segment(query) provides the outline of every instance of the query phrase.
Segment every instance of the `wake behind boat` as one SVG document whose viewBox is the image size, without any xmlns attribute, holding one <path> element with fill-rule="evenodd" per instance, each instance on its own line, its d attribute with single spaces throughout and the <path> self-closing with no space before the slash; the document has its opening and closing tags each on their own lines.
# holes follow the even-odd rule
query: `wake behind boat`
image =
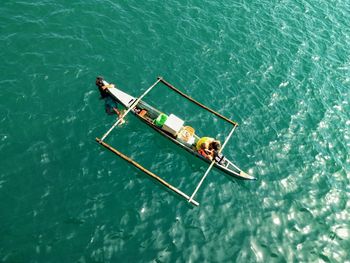
<svg viewBox="0 0 350 263">
<path fill-rule="evenodd" d="M 255 180 L 256 178 L 244 172 L 236 165 L 221 153 L 236 128 L 237 124 L 216 112 L 201 104 L 180 91 L 170 84 L 161 78 L 158 78 L 157 82 L 152 85 L 143 95 L 138 98 L 136 98 L 124 92 L 102 79 L 100 79 L 96 82 L 100 89 L 103 88 L 104 92 L 106 92 L 115 100 L 123 105 L 128 110 L 124 113 L 123 117 L 129 112 L 131 112 L 141 120 L 159 133 L 198 158 L 210 164 L 210 166 L 191 197 L 185 196 L 190 202 L 193 201 L 193 197 L 198 190 L 201 184 L 213 166 L 229 175 L 234 176 L 240 179 L 249 180 Z M 159 83 L 160 81 L 167 86 L 193 102 L 234 125 L 234 126 L 220 150 L 213 159 L 210 158 L 198 150 L 198 142 L 201 138 L 197 135 L 194 128 L 186 124 L 185 121 L 170 112 L 165 114 L 154 107 L 141 100 L 151 89 Z M 126 156 L 122 154 L 112 147 L 103 142 L 104 140 L 113 129 L 122 119 L 121 117 L 101 139 L 97 139 L 99 143 L 100 143 L 115 153 L 128 161 L 129 157 L 125 158 Z M 139 164 L 131 163 L 140 169 Z M 143 172 L 154 174 L 147 170 Z"/>
</svg>

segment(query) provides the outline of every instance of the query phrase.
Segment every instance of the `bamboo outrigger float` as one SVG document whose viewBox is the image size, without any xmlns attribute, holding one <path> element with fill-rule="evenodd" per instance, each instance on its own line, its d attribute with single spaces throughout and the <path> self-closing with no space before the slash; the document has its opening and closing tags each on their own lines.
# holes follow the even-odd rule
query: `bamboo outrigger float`
<svg viewBox="0 0 350 263">
<path fill-rule="evenodd" d="M 173 86 L 162 78 L 158 77 L 156 82 L 151 85 L 140 97 L 136 98 L 110 85 L 104 80 L 102 80 L 103 85 L 109 87 L 107 91 L 111 97 L 124 105 L 127 109 L 105 134 L 100 139 L 96 137 L 96 141 L 120 157 L 127 161 L 171 190 L 183 197 L 191 204 L 198 206 L 200 204 L 193 199 L 212 168 L 215 167 L 230 175 L 234 176 L 241 179 L 250 180 L 255 180 L 256 178 L 244 172 L 232 162 L 223 156 L 220 160 L 215 159 L 209 160 L 198 153 L 195 146 L 199 138 L 194 132 L 194 128 L 187 126 L 183 126 L 184 121 L 171 114 L 164 124 L 159 122 L 164 114 L 141 100 L 160 82 L 187 99 L 222 119 L 233 125 L 233 127 L 223 144 L 218 154 L 222 152 L 232 135 L 238 124 L 195 100 Z M 189 196 L 167 182 L 116 149 L 104 141 L 111 132 L 122 120 L 130 111 L 151 127 L 178 145 L 194 155 L 210 164 L 207 170 L 201 179 L 192 195 Z"/>
</svg>

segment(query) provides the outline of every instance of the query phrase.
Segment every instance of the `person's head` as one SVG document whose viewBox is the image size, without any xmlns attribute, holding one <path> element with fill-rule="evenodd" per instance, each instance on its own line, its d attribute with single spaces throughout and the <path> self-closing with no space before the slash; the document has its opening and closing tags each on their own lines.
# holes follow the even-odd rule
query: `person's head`
<svg viewBox="0 0 350 263">
<path fill-rule="evenodd" d="M 215 140 L 211 142 L 209 146 L 209 148 L 216 150 L 214 151 L 219 151 L 221 149 L 221 145 L 219 141 L 217 140 Z"/>
<path fill-rule="evenodd" d="M 98 87 L 102 87 L 103 85 L 103 77 L 99 76 L 96 78 L 96 84 Z"/>
</svg>

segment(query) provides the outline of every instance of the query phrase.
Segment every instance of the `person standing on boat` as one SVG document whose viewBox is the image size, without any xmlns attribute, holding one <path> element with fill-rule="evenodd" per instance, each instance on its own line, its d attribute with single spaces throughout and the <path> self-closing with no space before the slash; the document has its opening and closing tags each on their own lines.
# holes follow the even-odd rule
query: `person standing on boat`
<svg viewBox="0 0 350 263">
<path fill-rule="evenodd" d="M 119 119 L 122 118 L 122 113 L 118 108 L 118 103 L 114 100 L 113 99 L 108 92 L 109 87 L 110 88 L 114 88 L 114 84 L 111 84 L 105 85 L 102 77 L 97 77 L 96 80 L 96 84 L 100 92 L 101 98 L 102 99 L 104 99 L 105 103 L 105 108 L 107 113 L 110 114 L 116 113 L 117 114 Z M 120 124 L 126 122 L 123 120 L 122 119 Z"/>
</svg>

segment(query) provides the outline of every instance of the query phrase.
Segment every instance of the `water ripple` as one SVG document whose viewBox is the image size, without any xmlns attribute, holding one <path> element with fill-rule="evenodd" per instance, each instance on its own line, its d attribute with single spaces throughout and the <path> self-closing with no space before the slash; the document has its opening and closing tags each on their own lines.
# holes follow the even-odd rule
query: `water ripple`
<svg viewBox="0 0 350 263">
<path fill-rule="evenodd" d="M 0 8 L 2 16 L 0 39 L 3 43 L 1 71 L 5 73 L 0 83 L 4 88 L 0 94 L 0 147 L 1 159 L 0 172 L 1 222 L 0 260 L 6 262 L 38 261 L 161 262 L 302 262 L 306 261 L 345 262 L 349 257 L 350 166 L 349 75 L 350 64 L 348 52 L 350 5 L 343 1 L 285 1 L 273 2 L 264 0 L 252 3 L 247 1 L 195 1 L 188 3 L 150 1 L 141 4 L 137 1 L 90 3 L 79 1 L 69 5 L 45 0 L 31 3 L 22 1 L 4 3 Z M 257 182 L 241 182 L 213 169 L 195 198 L 201 203 L 197 209 L 192 207 L 179 197 L 94 142 L 94 138 L 101 136 L 117 118 L 106 114 L 94 86 L 94 77 L 100 73 L 134 96 L 146 89 L 157 75 L 161 75 L 185 92 L 240 124 L 224 153 L 257 178 Z M 193 191 L 208 166 L 129 116 L 124 126 L 116 128 L 106 141 L 188 194 Z M 146 98 L 165 111 L 182 117 L 202 135 L 215 136 L 224 141 L 231 127 L 160 86 Z"/>
</svg>

